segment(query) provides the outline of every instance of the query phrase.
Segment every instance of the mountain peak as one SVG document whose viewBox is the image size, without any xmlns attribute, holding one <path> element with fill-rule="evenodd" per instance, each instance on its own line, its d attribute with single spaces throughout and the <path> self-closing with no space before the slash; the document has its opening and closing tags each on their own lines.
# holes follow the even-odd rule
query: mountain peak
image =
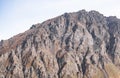
<svg viewBox="0 0 120 78">
<path fill-rule="evenodd" d="M 81 10 L 77 12 L 68 13 L 64 13 L 63 15 L 47 20 L 42 23 L 34 24 L 31 28 L 23 33 L 21 33 L 7 40 L 2 40 L 0 43 L 0 76 L 3 78 L 9 77 L 16 78 L 110 78 L 120 78 L 120 45 L 120 21 L 118 18 L 114 17 L 107 17 L 94 10 L 90 11 Z"/>
</svg>

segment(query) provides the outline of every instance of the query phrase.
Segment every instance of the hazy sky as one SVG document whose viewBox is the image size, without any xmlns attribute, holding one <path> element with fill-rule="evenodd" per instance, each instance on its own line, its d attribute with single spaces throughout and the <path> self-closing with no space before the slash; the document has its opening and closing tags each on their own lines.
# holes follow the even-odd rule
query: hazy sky
<svg viewBox="0 0 120 78">
<path fill-rule="evenodd" d="M 74 12 L 78 11 L 82 9 L 86 9 L 88 11 L 92 10 L 96 10 L 103 14 L 107 16 L 113 15 L 114 16 L 118 16 L 116 17 L 120 18 L 120 0 L 0 0 L 0 40 L 3 39 L 7 39 L 11 37 L 16 34 L 23 32 L 31 27 L 32 24 L 40 23 L 50 18 L 52 18 L 62 14 L 66 12 Z"/>
</svg>

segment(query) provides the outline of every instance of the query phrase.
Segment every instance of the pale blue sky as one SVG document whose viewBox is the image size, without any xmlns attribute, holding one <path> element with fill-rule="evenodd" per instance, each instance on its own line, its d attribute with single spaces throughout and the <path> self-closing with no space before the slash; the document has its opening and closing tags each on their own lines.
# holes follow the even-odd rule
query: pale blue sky
<svg viewBox="0 0 120 78">
<path fill-rule="evenodd" d="M 96 10 L 103 14 L 107 16 L 113 15 L 114 16 L 118 16 L 116 17 L 120 18 L 120 0 L 0 0 L 0 40 L 3 39 L 7 39 L 19 33 L 23 32 L 31 27 L 32 24 L 40 23 L 50 18 L 52 18 L 62 14 L 66 12 L 74 12 L 78 11 L 82 9 L 86 9 L 88 11 L 92 10 Z"/>
</svg>

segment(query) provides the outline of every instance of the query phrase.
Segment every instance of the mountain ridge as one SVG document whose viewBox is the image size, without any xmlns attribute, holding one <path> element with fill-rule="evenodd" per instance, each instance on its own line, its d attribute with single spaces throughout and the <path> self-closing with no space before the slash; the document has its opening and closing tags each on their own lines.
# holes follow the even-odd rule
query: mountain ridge
<svg viewBox="0 0 120 78">
<path fill-rule="evenodd" d="M 50 19 L 42 23 L 34 24 L 30 29 L 7 40 L 2 40 L 0 43 L 0 77 L 3 78 L 9 77 L 14 78 L 67 78 L 120 78 L 120 45 L 120 19 L 117 18 L 113 16 L 107 17 L 94 10 L 90 11 L 81 10 L 77 12 L 67 13 L 65 13 L 57 17 Z"/>
</svg>

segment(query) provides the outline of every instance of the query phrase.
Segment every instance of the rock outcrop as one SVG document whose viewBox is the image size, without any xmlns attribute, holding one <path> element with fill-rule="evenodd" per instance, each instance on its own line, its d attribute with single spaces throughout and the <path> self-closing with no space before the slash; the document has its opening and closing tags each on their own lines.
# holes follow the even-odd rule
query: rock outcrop
<svg viewBox="0 0 120 78">
<path fill-rule="evenodd" d="M 23 33 L 21 33 L 7 40 L 2 40 L 0 43 L 0 78 L 120 78 L 120 19 L 117 18 L 112 16 L 108 17 L 103 16 L 103 15 L 96 11 L 90 11 L 88 12 L 84 10 L 79 11 L 71 13 L 66 13 L 62 15 L 46 21 L 42 23 L 39 23 L 34 25 L 28 30 Z"/>
</svg>

